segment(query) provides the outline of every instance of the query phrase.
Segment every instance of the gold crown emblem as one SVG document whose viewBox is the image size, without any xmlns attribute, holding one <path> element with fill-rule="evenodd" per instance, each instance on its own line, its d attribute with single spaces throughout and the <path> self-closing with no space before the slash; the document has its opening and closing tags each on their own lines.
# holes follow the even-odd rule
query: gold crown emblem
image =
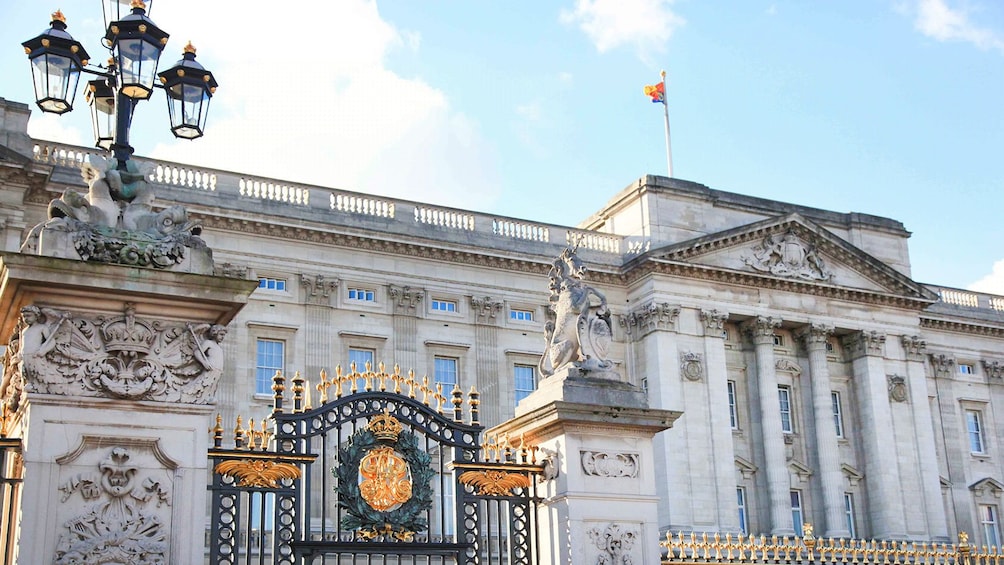
<svg viewBox="0 0 1004 565">
<path fill-rule="evenodd" d="M 391 416 L 386 409 L 385 412 L 371 419 L 367 426 L 377 440 L 383 441 L 396 442 L 403 428 L 401 424 L 395 417 Z"/>
</svg>

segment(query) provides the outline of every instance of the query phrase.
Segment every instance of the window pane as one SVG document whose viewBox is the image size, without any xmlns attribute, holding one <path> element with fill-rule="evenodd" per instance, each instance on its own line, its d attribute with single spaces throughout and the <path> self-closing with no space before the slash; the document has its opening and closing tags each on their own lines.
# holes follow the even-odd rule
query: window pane
<svg viewBox="0 0 1004 565">
<path fill-rule="evenodd" d="M 837 437 L 840 438 L 844 437 L 844 433 L 842 421 L 842 412 L 839 392 L 831 392 L 831 398 L 835 429 Z"/>
<path fill-rule="evenodd" d="M 740 531 L 744 534 L 749 533 L 748 526 L 748 517 L 746 505 L 745 489 L 741 487 L 737 487 L 737 499 L 740 527 Z"/>
<path fill-rule="evenodd" d="M 527 365 L 514 365 L 514 372 L 515 403 L 518 403 L 536 389 L 535 381 L 535 367 Z"/>
<path fill-rule="evenodd" d="M 844 493 L 846 523 L 851 539 L 856 538 L 856 531 L 854 513 L 853 495 L 850 493 Z"/>
<path fill-rule="evenodd" d="M 731 429 L 738 429 L 738 423 L 736 401 L 736 395 L 735 382 L 731 381 L 727 381 L 727 389 Z"/>
<path fill-rule="evenodd" d="M 436 311 L 453 312 L 457 312 L 457 302 L 445 300 L 433 299 L 431 305 L 432 310 Z"/>
<path fill-rule="evenodd" d="M 1000 545 L 999 531 L 996 506 L 982 505 L 980 509 L 981 524 L 983 528 L 985 541 L 988 546 L 999 547 Z"/>
<path fill-rule="evenodd" d="M 803 522 L 803 514 L 801 492 L 796 490 L 790 491 L 791 503 L 791 508 L 793 524 L 796 536 L 801 536 L 803 532 L 802 528 Z"/>
<path fill-rule="evenodd" d="M 779 387 L 778 391 L 779 395 L 779 400 L 782 429 L 783 433 L 792 433 L 793 429 L 792 426 L 790 397 L 790 390 L 786 387 Z"/>
<path fill-rule="evenodd" d="M 457 383 L 457 366 L 458 362 L 456 358 L 439 357 L 435 357 L 434 362 L 434 382 L 443 384 L 444 393 L 452 390 Z"/>
<path fill-rule="evenodd" d="M 366 371 L 366 365 L 368 362 L 375 371 L 375 352 L 369 349 L 353 348 L 349 348 L 349 367 L 351 368 L 351 364 L 355 363 L 357 373 Z"/>
<path fill-rule="evenodd" d="M 966 412 L 967 428 L 969 437 L 970 449 L 972 453 L 984 453 L 985 449 L 982 431 L 982 425 L 979 411 L 970 410 Z"/>
<path fill-rule="evenodd" d="M 284 371 L 284 341 L 264 339 L 258 339 L 257 344 L 256 367 L 256 386 L 255 390 L 256 394 L 271 394 L 272 379 L 277 371 Z"/>
</svg>

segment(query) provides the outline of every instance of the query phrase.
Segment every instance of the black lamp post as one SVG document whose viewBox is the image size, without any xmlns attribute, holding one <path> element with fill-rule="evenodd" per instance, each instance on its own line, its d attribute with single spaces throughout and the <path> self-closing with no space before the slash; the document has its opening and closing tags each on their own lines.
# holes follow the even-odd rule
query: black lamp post
<svg viewBox="0 0 1004 565">
<path fill-rule="evenodd" d="M 218 85 L 211 73 L 195 61 L 195 49 L 189 44 L 185 49 L 183 57 L 174 67 L 157 75 L 157 65 L 169 36 L 147 16 L 147 3 L 142 0 L 102 0 L 106 28 L 103 44 L 112 53 L 107 67 L 88 68 L 88 54 L 66 31 L 65 17 L 57 10 L 48 30 L 23 44 L 32 66 L 37 104 L 42 111 L 60 114 L 70 111 L 81 71 L 102 77 L 88 82 L 86 98 L 91 110 L 96 146 L 111 151 L 118 162 L 118 169 L 123 170 L 133 150 L 129 143 L 129 132 L 136 103 L 149 98 L 155 87 L 164 88 L 167 96 L 171 130 L 178 138 L 193 139 L 203 136 L 210 98 Z M 163 85 L 155 83 L 158 76 Z"/>
</svg>

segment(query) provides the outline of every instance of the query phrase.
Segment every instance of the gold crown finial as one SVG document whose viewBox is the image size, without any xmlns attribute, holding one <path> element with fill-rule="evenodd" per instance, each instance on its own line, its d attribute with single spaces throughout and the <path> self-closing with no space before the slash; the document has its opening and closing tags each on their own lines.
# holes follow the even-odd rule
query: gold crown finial
<svg viewBox="0 0 1004 565">
<path fill-rule="evenodd" d="M 131 8 L 140 8 L 145 10 L 146 8 L 146 3 L 142 0 L 132 0 L 131 5 L 130 3 Z"/>
<path fill-rule="evenodd" d="M 400 422 L 394 417 L 390 415 L 386 408 L 384 413 L 377 416 L 370 420 L 367 426 L 377 440 L 392 442 L 396 443 L 397 439 L 403 428 Z"/>
<path fill-rule="evenodd" d="M 194 45 L 189 40 L 183 50 L 184 53 L 190 53 L 194 54 L 196 53 L 196 49 Z"/>
<path fill-rule="evenodd" d="M 51 14 L 51 21 L 59 21 L 65 24 L 66 22 L 66 17 L 59 9 Z"/>
</svg>

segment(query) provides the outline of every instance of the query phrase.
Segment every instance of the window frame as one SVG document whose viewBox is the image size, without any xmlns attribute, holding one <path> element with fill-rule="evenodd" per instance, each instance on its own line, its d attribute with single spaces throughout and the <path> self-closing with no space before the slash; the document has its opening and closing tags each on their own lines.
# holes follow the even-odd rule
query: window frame
<svg viewBox="0 0 1004 565">
<path fill-rule="evenodd" d="M 749 521 L 748 500 L 746 488 L 741 486 L 736 486 L 737 500 L 737 504 L 740 532 L 743 534 L 749 534 Z"/>
<path fill-rule="evenodd" d="M 803 527 L 805 515 L 804 499 L 801 490 L 791 489 L 790 494 L 791 510 L 794 530 L 796 536 L 803 536 Z"/>
<path fill-rule="evenodd" d="M 845 430 L 843 418 L 842 401 L 840 391 L 831 391 L 831 405 L 833 414 L 836 437 L 839 439 L 845 439 Z"/>
<path fill-rule="evenodd" d="M 995 547 L 1000 547 L 1000 538 L 1001 540 L 999 512 L 996 505 L 988 504 L 978 504 L 979 520 L 984 539 L 984 543 L 988 546 Z M 986 515 L 983 510 L 987 511 Z"/>
<path fill-rule="evenodd" d="M 855 504 L 854 502 L 853 493 L 845 492 L 844 495 L 844 511 L 846 523 L 848 530 L 850 539 L 856 539 L 857 530 L 856 525 Z"/>
<path fill-rule="evenodd" d="M 781 420 L 782 433 L 787 434 L 795 434 L 794 417 L 794 409 L 792 401 L 793 396 L 791 387 L 787 385 L 778 385 L 778 391 L 779 409 Z"/>
<path fill-rule="evenodd" d="M 532 323 L 536 322 L 536 313 L 534 309 L 530 308 L 523 308 L 514 306 L 510 306 L 509 311 L 509 315 L 508 317 L 510 321 L 521 323 Z M 524 314 L 529 317 L 519 317 L 519 314 Z"/>
<path fill-rule="evenodd" d="M 258 277 L 259 285 L 256 290 L 261 290 L 271 292 L 279 292 L 284 293 L 289 291 L 288 279 L 278 277 L 260 276 Z M 273 283 L 271 287 L 268 284 Z"/>
<path fill-rule="evenodd" d="M 443 384 L 443 391 L 444 395 L 449 393 L 455 386 L 460 385 L 460 357 L 458 356 L 435 354 L 433 357 L 433 374 L 432 385 L 435 390 L 438 384 Z M 440 380 L 439 375 L 440 361 L 451 361 L 453 364 L 453 382 L 449 383 L 445 381 Z"/>
<path fill-rule="evenodd" d="M 982 410 L 970 408 L 965 408 L 965 421 L 967 433 L 968 444 L 972 455 L 987 455 L 987 439 L 985 429 L 986 428 Z M 973 444 L 978 442 L 978 446 Z M 973 425 L 975 422 L 975 430 Z"/>
<path fill-rule="evenodd" d="M 964 362 L 957 363 L 958 373 L 961 375 L 972 376 L 976 374 L 976 366 L 974 363 Z"/>
<path fill-rule="evenodd" d="M 287 340 L 270 337 L 255 337 L 254 341 L 255 347 L 255 371 L 254 390 L 253 394 L 256 396 L 270 396 L 274 393 L 271 389 L 272 385 L 272 380 L 275 374 L 276 370 L 281 371 L 285 376 L 287 361 Z M 264 344 L 278 344 L 281 350 L 280 353 L 281 358 L 278 366 L 262 364 L 262 355 L 261 346 Z M 262 381 L 263 371 L 269 371 L 269 374 Z M 266 385 L 264 391 L 258 386 L 264 383 Z"/>
<path fill-rule="evenodd" d="M 372 304 L 376 303 L 376 290 L 372 288 L 369 288 L 364 285 L 347 286 L 346 288 L 345 299 L 351 303 Z M 363 293 L 363 298 L 352 295 L 354 294 L 358 295 L 359 293 Z"/>
<path fill-rule="evenodd" d="M 431 298 L 429 307 L 430 311 L 439 314 L 458 314 L 460 311 L 460 304 L 459 300 L 437 297 L 435 298 Z M 448 308 L 437 308 L 438 305 L 446 305 Z M 452 309 L 448 307 L 452 305 Z"/>
<path fill-rule="evenodd" d="M 513 380 L 514 402 L 514 406 L 518 405 L 520 401 L 530 395 L 537 389 L 538 383 L 536 372 L 537 368 L 535 366 L 523 363 L 513 363 Z M 528 389 L 519 388 L 520 380 L 518 372 L 521 368 L 529 371 L 532 388 Z"/>
<path fill-rule="evenodd" d="M 732 380 L 727 380 L 727 400 L 729 408 L 730 422 L 732 430 L 739 430 L 738 399 L 738 391 L 736 381 Z"/>
</svg>

